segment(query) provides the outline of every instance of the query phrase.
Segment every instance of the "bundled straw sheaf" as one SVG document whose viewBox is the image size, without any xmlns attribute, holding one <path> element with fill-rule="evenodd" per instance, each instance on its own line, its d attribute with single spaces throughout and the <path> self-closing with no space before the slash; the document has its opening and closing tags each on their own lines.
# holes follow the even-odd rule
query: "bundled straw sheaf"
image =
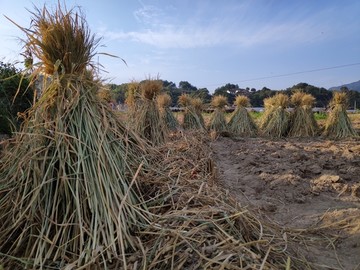
<svg viewBox="0 0 360 270">
<path fill-rule="evenodd" d="M 312 95 L 301 92 L 295 92 L 291 97 L 291 102 L 294 108 L 290 115 L 290 122 L 289 136 L 294 137 L 312 137 L 318 135 L 319 129 L 312 110 L 315 99 Z"/>
<path fill-rule="evenodd" d="M 178 102 L 180 106 L 184 107 L 183 117 L 183 121 L 182 125 L 184 129 L 195 129 L 203 131 L 205 130 L 205 126 L 204 119 L 202 115 L 202 106 L 203 104 L 201 99 L 197 98 L 193 98 L 191 97 L 187 94 L 183 94 L 179 97 Z"/>
<path fill-rule="evenodd" d="M 159 145 L 164 143 L 166 139 L 167 135 L 167 131 L 166 124 L 161 116 L 157 103 L 156 98 L 160 92 L 162 88 L 162 82 L 159 80 L 148 79 L 140 84 L 140 88 L 141 98 L 135 101 L 136 111 L 131 115 L 130 122 L 133 126 L 134 130 L 144 138 L 148 140 L 152 145 Z"/>
<path fill-rule="evenodd" d="M 236 97 L 234 104 L 236 105 L 236 109 L 235 110 L 231 116 L 229 121 L 228 124 L 228 129 L 231 134 L 235 136 L 255 136 L 257 133 L 257 127 L 254 121 L 247 110 L 246 107 L 250 106 L 250 102 L 248 97 L 239 95 L 241 96 Z"/>
<path fill-rule="evenodd" d="M 261 124 L 260 126 L 262 134 L 267 137 L 277 137 L 277 138 L 285 136 L 288 130 L 289 120 L 289 116 L 287 110 L 286 110 L 288 106 L 289 100 L 287 95 L 279 93 L 274 96 L 264 100 L 264 110 L 265 108 L 264 114 L 261 120 Z"/>
<path fill-rule="evenodd" d="M 347 94 L 344 92 L 334 92 L 333 98 L 330 103 L 331 109 L 329 115 L 325 124 L 324 135 L 332 138 L 339 139 L 349 137 L 358 137 L 358 135 L 354 129 L 350 120 L 347 114 L 348 98 Z"/>
<path fill-rule="evenodd" d="M 0 266 L 6 269 L 105 269 L 116 260 L 122 266 L 127 264 L 126 253 L 135 249 L 137 241 L 134 234 L 142 227 L 149 223 L 149 215 L 137 184 L 137 178 L 143 167 L 148 165 L 144 157 L 147 153 L 148 145 L 134 133 L 127 129 L 106 104 L 95 95 L 101 87 L 98 82 L 93 80 L 85 68 L 91 61 L 95 39 L 91 38 L 85 21 L 75 10 L 65 11 L 59 6 L 55 13 L 50 13 L 45 7 L 33 16 L 34 29 L 26 30 L 29 39 L 28 46 L 42 62 L 38 65 L 40 73 L 49 75 L 44 82 L 42 95 L 28 113 L 22 127 L 5 149 L 0 161 Z"/>
<path fill-rule="evenodd" d="M 171 100 L 172 102 L 170 95 L 166 93 L 165 93 L 158 96 L 157 99 L 158 106 L 160 111 L 160 115 L 169 131 L 175 131 L 179 128 L 179 124 L 178 121 L 173 113 L 169 107 L 171 104 Z"/>
<path fill-rule="evenodd" d="M 210 131 L 214 131 L 218 133 L 224 132 L 227 131 L 227 124 L 225 116 L 225 110 L 224 112 L 225 106 L 228 104 L 226 96 L 218 95 L 212 98 L 211 105 L 215 108 L 214 111 L 211 116 L 208 128 Z"/>
</svg>

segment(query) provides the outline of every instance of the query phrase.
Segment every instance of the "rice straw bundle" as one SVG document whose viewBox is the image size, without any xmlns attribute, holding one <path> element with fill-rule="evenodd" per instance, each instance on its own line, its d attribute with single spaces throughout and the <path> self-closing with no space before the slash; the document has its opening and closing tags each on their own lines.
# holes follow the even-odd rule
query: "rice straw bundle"
<svg viewBox="0 0 360 270">
<path fill-rule="evenodd" d="M 27 48 L 41 61 L 36 72 L 46 76 L 42 95 L 29 112 L 19 132 L 4 150 L 0 163 L 0 265 L 7 269 L 60 269 L 89 268 L 103 269 L 108 267 L 111 261 L 126 265 L 126 252 L 135 249 L 136 242 L 133 233 L 149 222 L 146 205 L 136 187 L 137 176 L 147 164 L 144 158 L 148 147 L 136 134 L 126 129 L 124 125 L 105 103 L 95 95 L 100 88 L 99 82 L 92 80 L 88 70 L 97 45 L 94 38 L 89 31 L 85 20 L 75 9 L 67 10 L 59 5 L 54 13 L 49 12 L 46 7 L 33 13 L 31 29 L 22 28 L 28 39 Z"/>
<path fill-rule="evenodd" d="M 350 120 L 347 114 L 348 100 L 348 95 L 344 92 L 334 92 L 333 98 L 330 103 L 331 109 L 330 113 L 325 124 L 324 135 L 335 139 L 339 139 L 349 137 L 357 137 L 358 135 L 354 129 Z"/>
<path fill-rule="evenodd" d="M 163 94 L 162 94 L 157 97 L 157 101 L 160 112 L 161 117 L 166 125 L 167 128 L 171 131 L 175 131 L 178 129 L 179 125 L 178 121 L 169 107 L 171 104 L 171 100 L 172 102 L 170 95 L 166 93 L 165 93 Z"/>
<path fill-rule="evenodd" d="M 312 95 L 301 92 L 295 92 L 291 97 L 291 103 L 293 104 L 294 108 L 290 115 L 290 124 L 289 136 L 294 137 L 312 137 L 317 135 L 318 131 L 318 126 L 316 121 L 312 110 L 315 99 Z"/>
<path fill-rule="evenodd" d="M 214 131 L 217 133 L 219 133 L 227 131 L 227 124 L 224 111 L 225 107 L 228 104 L 226 96 L 218 95 L 212 98 L 211 104 L 215 109 L 210 119 L 209 127 L 208 127 L 210 131 Z"/>
<path fill-rule="evenodd" d="M 264 136 L 271 137 L 281 137 L 285 136 L 288 130 L 289 120 L 289 116 L 286 110 L 288 106 L 289 100 L 287 95 L 279 93 L 274 96 L 264 101 L 265 109 L 261 124 L 261 131 Z"/>
<path fill-rule="evenodd" d="M 235 100 L 234 105 L 236 105 L 236 109 L 235 110 L 231 116 L 228 125 L 228 129 L 231 134 L 237 136 L 255 136 L 257 133 L 257 127 L 254 121 L 249 114 L 246 108 L 246 107 L 250 106 L 250 103 L 249 98 L 245 96 L 240 95 L 238 96 L 237 96 Z"/>
<path fill-rule="evenodd" d="M 205 123 L 204 118 L 202 114 L 203 108 L 203 100 L 201 98 L 197 97 L 191 99 L 191 106 L 193 107 L 196 114 L 199 119 L 199 120 L 201 124 L 201 128 L 204 129 L 205 127 Z"/>
<path fill-rule="evenodd" d="M 156 97 L 160 92 L 162 88 L 162 82 L 159 80 L 149 78 L 140 84 L 140 94 L 141 96 L 139 100 L 136 104 L 136 112 L 132 116 L 130 123 L 134 124 L 133 129 L 141 136 L 149 141 L 153 145 L 159 145 L 164 143 L 167 135 L 166 125 L 161 116 L 159 109 L 157 105 Z"/>
<path fill-rule="evenodd" d="M 204 124 L 204 120 L 201 113 L 202 106 L 202 102 L 201 99 L 195 99 L 191 97 L 187 94 L 182 94 L 179 98 L 178 102 L 183 108 L 184 106 L 183 121 L 183 128 L 186 129 L 193 129 L 204 130 L 205 125 Z"/>
</svg>

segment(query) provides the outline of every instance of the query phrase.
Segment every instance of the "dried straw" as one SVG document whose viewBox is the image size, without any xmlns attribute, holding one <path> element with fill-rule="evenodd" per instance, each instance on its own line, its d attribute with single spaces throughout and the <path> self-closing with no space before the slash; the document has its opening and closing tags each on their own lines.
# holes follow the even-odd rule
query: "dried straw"
<svg viewBox="0 0 360 270">
<path fill-rule="evenodd" d="M 295 92 L 291 98 L 291 103 L 293 104 L 294 108 L 290 115 L 290 121 L 289 125 L 290 127 L 288 135 L 292 137 L 312 137 L 318 135 L 319 129 L 312 110 L 315 99 L 312 95 L 301 92 Z"/>
<path fill-rule="evenodd" d="M 218 95 L 212 98 L 211 103 L 211 104 L 215 109 L 211 116 L 210 121 L 208 127 L 209 130 L 218 133 L 226 132 L 227 130 L 227 120 L 226 122 L 224 107 L 228 104 L 226 96 Z"/>
<path fill-rule="evenodd" d="M 286 110 L 288 106 L 289 100 L 285 94 L 279 93 L 274 96 L 265 100 L 264 103 L 265 107 L 265 111 L 261 121 L 261 131 L 263 136 L 270 137 L 277 137 L 277 138 L 285 136 L 288 130 L 289 120 L 289 116 Z"/>
<path fill-rule="evenodd" d="M 236 105 L 236 109 L 235 110 L 231 116 L 229 121 L 228 124 L 228 129 L 230 133 L 234 136 L 244 136 L 242 137 L 255 136 L 257 133 L 258 129 L 254 121 L 247 110 L 246 107 L 250 106 L 250 102 L 248 97 L 244 96 L 237 96 L 234 103 Z"/>
<path fill-rule="evenodd" d="M 141 136 L 146 139 L 153 145 L 159 145 L 164 143 L 166 139 L 167 135 L 167 129 L 164 120 L 161 116 L 159 109 L 157 105 L 156 97 L 160 92 L 162 88 L 162 81 L 149 79 L 140 84 L 141 97 L 136 103 L 136 110 L 133 114 L 129 115 L 130 120 L 129 123 L 132 123 L 135 131 Z"/>
<path fill-rule="evenodd" d="M 226 97 L 222 95 L 216 95 L 215 97 L 214 95 L 211 101 L 211 106 L 215 108 L 222 109 L 224 109 L 226 105 L 228 105 L 227 97 Z"/>
<path fill-rule="evenodd" d="M 136 243 L 134 233 L 149 222 L 149 215 L 142 197 L 137 188 L 137 177 L 147 163 L 144 157 L 147 152 L 148 145 L 126 127 L 104 102 L 96 98 L 96 93 L 101 87 L 98 82 L 91 79 L 85 67 L 91 60 L 94 39 L 89 37 L 89 32 L 83 19 L 75 10 L 65 11 L 59 6 L 55 13 L 50 13 L 45 7 L 34 14 L 32 30 L 23 29 L 29 38 L 28 46 L 41 61 L 38 72 L 51 73 L 44 82 L 43 92 L 36 104 L 32 107 L 19 132 L 4 150 L 0 163 L 0 265 L 7 269 L 69 269 L 92 268 L 103 269 L 108 267 L 110 261 L 118 261 L 123 265 L 127 264 L 125 254 L 135 249 Z"/>
<path fill-rule="evenodd" d="M 350 137 L 358 137 L 358 135 L 354 129 L 346 111 L 348 104 L 348 98 L 346 92 L 334 92 L 333 98 L 330 103 L 331 107 L 330 113 L 325 124 L 324 134 L 323 135 L 331 138 L 338 139 Z"/>
<path fill-rule="evenodd" d="M 211 157 L 211 151 L 209 145 L 209 138 L 205 137 L 198 132 L 186 131 L 184 136 L 169 143 L 160 150 L 161 154 L 156 172 L 150 172 L 148 176 L 142 180 L 142 185 L 152 192 L 149 201 L 149 210 L 157 216 L 152 223 L 140 233 L 142 245 L 129 268 L 133 269 L 135 265 L 144 269 L 284 269 L 287 260 L 291 257 L 292 269 L 304 269 L 305 265 L 298 261 L 287 246 L 291 241 L 290 233 L 288 242 L 280 235 L 284 232 L 279 228 L 271 227 L 261 222 L 245 208 L 241 207 L 227 191 L 216 185 L 216 166 Z M 151 201 L 155 201 L 151 207 Z"/>
<path fill-rule="evenodd" d="M 179 127 L 179 125 L 178 121 L 169 107 L 171 104 L 171 98 L 169 94 L 163 93 L 165 94 L 162 94 L 157 97 L 157 101 L 160 113 L 160 115 L 169 131 L 177 131 Z"/>
<path fill-rule="evenodd" d="M 183 121 L 182 125 L 184 129 L 195 129 L 203 131 L 205 131 L 205 126 L 203 117 L 201 112 L 202 108 L 202 100 L 198 98 L 193 98 L 191 97 L 187 94 L 182 94 L 179 98 L 178 102 L 180 106 L 184 107 L 183 117 Z"/>
</svg>

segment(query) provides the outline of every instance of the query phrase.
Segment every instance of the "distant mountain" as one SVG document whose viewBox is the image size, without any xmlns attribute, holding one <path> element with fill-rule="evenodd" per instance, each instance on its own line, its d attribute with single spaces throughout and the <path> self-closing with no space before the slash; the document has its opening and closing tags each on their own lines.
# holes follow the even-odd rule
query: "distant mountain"
<svg viewBox="0 0 360 270">
<path fill-rule="evenodd" d="M 360 79 L 359 81 L 351 83 L 346 84 L 339 86 L 329 88 L 328 90 L 340 90 L 341 87 L 346 87 L 350 90 L 352 90 L 359 91 L 360 93 Z"/>
</svg>

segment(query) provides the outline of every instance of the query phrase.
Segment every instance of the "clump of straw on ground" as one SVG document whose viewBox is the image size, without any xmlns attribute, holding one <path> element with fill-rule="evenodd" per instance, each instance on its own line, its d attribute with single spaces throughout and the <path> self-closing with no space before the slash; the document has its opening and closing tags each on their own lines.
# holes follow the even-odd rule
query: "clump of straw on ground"
<svg viewBox="0 0 360 270">
<path fill-rule="evenodd" d="M 7 269 L 65 269 L 84 268 L 101 269 L 108 268 L 111 262 L 118 261 L 123 265 L 127 264 L 126 253 L 134 249 L 137 241 L 133 234 L 140 228 L 149 223 L 149 217 L 146 206 L 136 185 L 137 177 L 144 166 L 148 166 L 144 157 L 148 147 L 137 135 L 126 128 L 105 102 L 99 99 L 96 95 L 101 86 L 89 76 L 98 41 L 90 33 L 83 15 L 75 9 L 68 10 L 59 5 L 52 14 L 45 6 L 32 12 L 32 25 L 30 29 L 20 27 L 27 36 L 26 46 L 37 59 L 41 59 L 34 74 L 41 74 L 45 77 L 41 96 L 29 112 L 19 132 L 5 148 L 0 161 L 0 265 Z"/>
<path fill-rule="evenodd" d="M 152 200 L 158 202 L 152 207 L 148 207 L 150 211 L 155 214 L 154 222 L 140 233 L 140 237 L 144 239 L 143 246 L 135 257 L 136 259 L 130 267 L 142 265 L 142 269 L 285 269 L 287 262 L 291 269 L 304 269 L 305 265 L 296 259 L 295 252 L 291 251 L 292 233 L 286 232 L 289 240 L 285 241 L 283 237 L 283 229 L 263 223 L 237 202 L 229 192 L 216 185 L 217 169 L 212 159 L 209 138 L 195 130 L 190 130 L 177 140 L 172 141 L 159 150 L 161 157 L 156 170 L 140 183 L 156 194 L 160 194 L 149 199 L 150 205 Z"/>
<path fill-rule="evenodd" d="M 219 133 L 227 131 L 227 124 L 225 116 L 225 107 L 228 103 L 227 99 L 225 96 L 221 95 L 217 95 L 213 97 L 211 101 L 211 105 L 214 109 L 214 111 L 211 116 L 208 128 L 211 131 L 215 131 L 213 132 Z"/>
<path fill-rule="evenodd" d="M 290 125 L 289 136 L 294 137 L 312 137 L 318 134 L 319 129 L 312 110 L 315 99 L 312 95 L 299 91 L 292 94 L 291 98 L 291 102 L 294 107 L 290 115 Z"/>
<path fill-rule="evenodd" d="M 191 129 L 204 130 L 205 125 L 204 124 L 204 120 L 201 113 L 202 107 L 202 103 L 201 99 L 197 98 L 195 99 L 191 97 L 187 94 L 182 94 L 179 98 L 178 102 L 180 106 L 184 108 L 183 117 L 183 122 L 182 124 L 184 129 Z"/>
<path fill-rule="evenodd" d="M 265 111 L 263 116 L 261 120 L 261 132 L 263 136 L 277 138 L 285 136 L 288 130 L 289 121 L 289 117 L 288 113 L 286 109 L 287 109 L 289 102 L 289 97 L 282 93 L 279 93 L 274 96 L 264 100 L 264 107 Z"/>
<path fill-rule="evenodd" d="M 250 106 L 250 103 L 249 98 L 245 96 L 240 95 L 236 97 L 234 104 L 236 107 L 235 111 L 232 114 L 228 123 L 228 129 L 231 134 L 235 136 L 255 136 L 257 133 L 257 127 L 254 121 L 250 115 L 246 108 Z"/>
<path fill-rule="evenodd" d="M 354 137 L 359 136 L 354 129 L 350 120 L 347 114 L 348 101 L 348 97 L 346 92 L 334 92 L 333 97 L 330 103 L 331 110 L 325 124 L 324 135 L 325 136 L 333 138 L 338 139 L 349 137 Z"/>
<path fill-rule="evenodd" d="M 167 129 L 170 131 L 175 131 L 179 128 L 179 124 L 178 121 L 173 113 L 170 108 L 171 102 L 172 101 L 170 95 L 166 93 L 163 93 L 157 97 L 157 101 L 160 112 L 160 115 L 166 125 Z"/>
<path fill-rule="evenodd" d="M 160 93 L 162 89 L 162 81 L 158 79 L 152 79 L 150 78 L 140 83 L 140 99 L 137 100 L 136 105 L 136 111 L 129 122 L 134 124 L 134 130 L 144 138 L 151 142 L 151 144 L 155 145 L 159 145 L 164 143 L 167 135 L 167 130 L 165 124 L 158 108 L 156 98 Z"/>
</svg>

